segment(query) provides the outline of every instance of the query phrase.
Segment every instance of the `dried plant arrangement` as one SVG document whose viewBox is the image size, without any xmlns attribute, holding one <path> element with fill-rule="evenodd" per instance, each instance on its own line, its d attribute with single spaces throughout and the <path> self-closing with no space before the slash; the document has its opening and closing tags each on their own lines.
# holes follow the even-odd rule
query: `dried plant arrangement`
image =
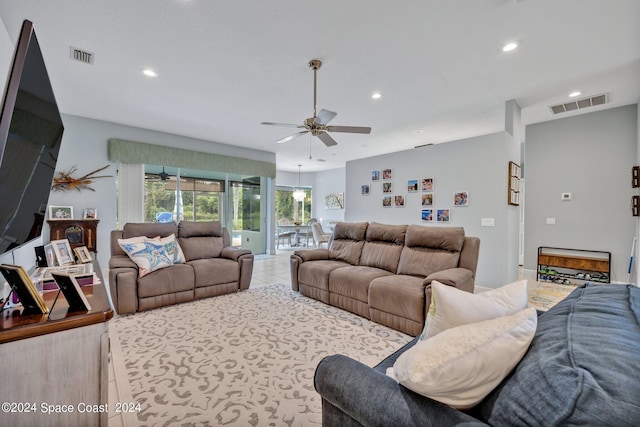
<svg viewBox="0 0 640 427">
<path fill-rule="evenodd" d="M 107 165 L 78 178 L 73 178 L 72 175 L 77 171 L 77 167 L 74 166 L 66 172 L 62 171 L 58 172 L 58 176 L 54 177 L 54 182 L 51 188 L 55 191 L 66 191 L 75 189 L 79 191 L 83 189 L 87 189 L 92 191 L 96 191 L 89 186 L 94 179 L 108 177 L 112 177 L 112 175 L 105 175 L 95 176 L 95 174 L 104 170 L 111 165 Z"/>
</svg>

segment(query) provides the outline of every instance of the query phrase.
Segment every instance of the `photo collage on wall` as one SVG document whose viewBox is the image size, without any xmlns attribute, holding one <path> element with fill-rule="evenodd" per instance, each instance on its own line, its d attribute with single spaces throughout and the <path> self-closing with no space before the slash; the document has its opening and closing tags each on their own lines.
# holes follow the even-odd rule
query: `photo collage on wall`
<svg viewBox="0 0 640 427">
<path fill-rule="evenodd" d="M 361 195 L 368 196 L 374 193 L 374 187 L 377 182 L 381 183 L 377 191 L 382 191 L 382 197 L 381 202 L 383 208 L 404 208 L 407 204 L 411 205 L 411 200 L 415 197 L 420 201 L 420 221 L 427 223 L 447 223 L 451 222 L 451 209 L 448 207 L 438 207 L 435 203 L 435 182 L 434 178 L 430 177 L 418 179 L 409 179 L 406 184 L 406 195 L 397 193 L 403 193 L 402 188 L 402 184 L 398 185 L 393 182 L 394 172 L 392 168 L 386 168 L 371 171 L 371 184 L 363 184 L 361 187 Z M 450 202 L 455 207 L 464 207 L 469 205 L 469 196 L 467 191 L 460 191 L 454 193 Z M 411 193 L 416 193 L 416 197 L 411 195 Z"/>
</svg>

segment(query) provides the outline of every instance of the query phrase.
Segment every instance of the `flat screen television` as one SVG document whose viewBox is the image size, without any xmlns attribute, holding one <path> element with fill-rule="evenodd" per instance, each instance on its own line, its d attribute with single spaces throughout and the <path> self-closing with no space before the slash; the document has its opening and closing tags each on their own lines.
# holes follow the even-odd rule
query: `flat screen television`
<svg viewBox="0 0 640 427">
<path fill-rule="evenodd" d="M 63 132 L 63 125 L 39 45 L 32 22 L 25 20 L 15 49 L 15 53 L 5 89 L 0 118 L 0 254 L 12 250 L 40 237 L 46 215 L 46 209 L 52 185 Z"/>
</svg>

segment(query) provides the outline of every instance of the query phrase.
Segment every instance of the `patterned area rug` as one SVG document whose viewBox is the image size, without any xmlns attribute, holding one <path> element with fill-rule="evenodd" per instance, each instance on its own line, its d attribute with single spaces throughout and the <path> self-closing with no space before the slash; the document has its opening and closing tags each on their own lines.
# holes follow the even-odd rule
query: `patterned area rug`
<svg viewBox="0 0 640 427">
<path fill-rule="evenodd" d="M 291 290 L 290 285 L 272 285 L 266 287 L 116 318 L 110 324 L 111 332 L 120 345 L 133 400 L 142 404 L 138 419 L 140 426 L 188 425 L 193 426 L 298 426 L 321 425 L 321 399 L 312 386 L 315 367 L 324 356 L 336 353 L 348 355 L 372 367 L 410 340 L 409 336 L 344 311 L 305 297 Z"/>
<path fill-rule="evenodd" d="M 571 285 L 548 283 L 541 283 L 529 296 L 529 306 L 535 307 L 537 310 L 546 311 L 568 296 L 578 285 Z"/>
</svg>

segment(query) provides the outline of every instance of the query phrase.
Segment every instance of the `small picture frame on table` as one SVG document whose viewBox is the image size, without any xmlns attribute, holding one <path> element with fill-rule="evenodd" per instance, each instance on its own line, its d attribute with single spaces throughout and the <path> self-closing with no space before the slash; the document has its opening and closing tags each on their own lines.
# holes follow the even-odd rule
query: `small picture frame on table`
<svg viewBox="0 0 640 427">
<path fill-rule="evenodd" d="M 95 208 L 85 208 L 83 212 L 83 219 L 96 219 L 98 218 L 97 213 L 97 209 Z"/>
<path fill-rule="evenodd" d="M 50 243 L 46 245 L 45 244 L 44 249 L 45 255 L 48 267 L 54 267 L 58 265 L 56 255 L 53 248 L 53 245 L 54 244 Z"/>
<path fill-rule="evenodd" d="M 92 262 L 92 259 L 88 250 L 86 246 L 82 246 L 80 247 L 74 248 L 74 251 L 78 260 L 78 264 L 83 264 Z"/>
<path fill-rule="evenodd" d="M 64 220 L 73 219 L 73 206 L 49 206 L 49 220 Z"/>
<path fill-rule="evenodd" d="M 67 239 L 60 239 L 51 241 L 58 265 L 63 266 L 67 265 L 71 265 L 75 263 L 69 242 Z"/>
</svg>

